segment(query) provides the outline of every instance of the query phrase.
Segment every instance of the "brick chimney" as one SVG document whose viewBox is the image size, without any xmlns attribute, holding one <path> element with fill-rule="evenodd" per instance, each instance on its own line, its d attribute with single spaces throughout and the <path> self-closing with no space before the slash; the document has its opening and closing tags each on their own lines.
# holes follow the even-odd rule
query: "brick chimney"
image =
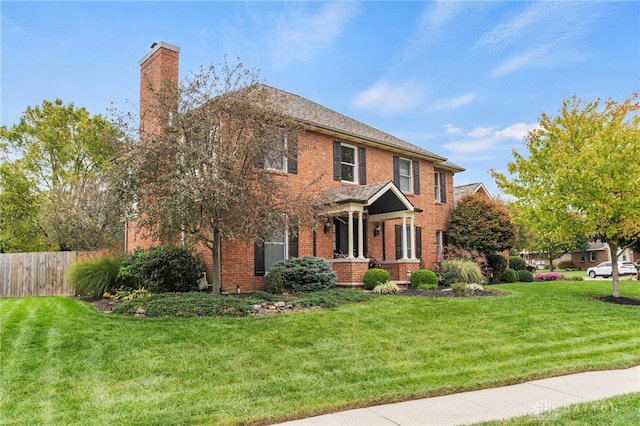
<svg viewBox="0 0 640 426">
<path fill-rule="evenodd" d="M 162 118 L 158 113 L 157 106 L 157 94 L 164 90 L 174 90 L 178 87 L 179 75 L 179 47 L 170 44 L 165 42 L 154 42 L 151 46 L 151 50 L 139 61 L 140 67 L 140 131 L 141 139 L 145 139 L 145 135 L 158 131 L 161 126 Z"/>
</svg>

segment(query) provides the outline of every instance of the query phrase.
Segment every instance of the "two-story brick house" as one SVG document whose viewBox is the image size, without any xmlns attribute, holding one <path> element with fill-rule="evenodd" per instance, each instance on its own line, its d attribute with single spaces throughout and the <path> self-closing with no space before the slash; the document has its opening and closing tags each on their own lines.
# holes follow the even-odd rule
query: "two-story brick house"
<svg viewBox="0 0 640 426">
<path fill-rule="evenodd" d="M 285 229 L 270 241 L 221 241 L 221 259 L 222 293 L 255 291 L 263 288 L 265 274 L 273 263 L 283 258 L 309 256 L 326 257 L 338 274 L 338 285 L 359 286 L 372 258 L 378 266 L 389 270 L 394 281 L 407 281 L 409 274 L 420 267 L 420 259 L 426 265 L 433 264 L 450 212 L 454 205 L 453 175 L 464 170 L 441 156 L 357 121 L 304 98 L 273 88 L 268 88 L 278 94 L 286 114 L 304 123 L 307 129 L 298 136 L 298 144 L 307 148 L 298 152 L 296 161 L 284 161 L 269 165 L 276 172 L 285 175 L 292 185 L 307 185 L 312 182 L 317 185 L 325 207 L 314 229 L 298 229 L 296 233 Z M 145 92 L 149 83 L 158 84 L 167 79 L 178 80 L 178 47 L 162 42 L 154 45 L 141 61 L 141 111 L 145 111 Z M 128 229 L 127 250 L 149 245 L 134 229 Z"/>
</svg>

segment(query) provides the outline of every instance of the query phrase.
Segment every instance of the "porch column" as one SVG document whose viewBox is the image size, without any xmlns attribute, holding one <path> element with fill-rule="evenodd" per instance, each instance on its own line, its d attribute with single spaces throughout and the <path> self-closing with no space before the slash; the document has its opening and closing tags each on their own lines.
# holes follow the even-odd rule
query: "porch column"
<svg viewBox="0 0 640 426">
<path fill-rule="evenodd" d="M 349 210 L 348 215 L 348 254 L 347 258 L 352 259 L 354 258 L 354 254 L 353 227 L 353 212 Z"/>
<path fill-rule="evenodd" d="M 402 260 L 407 259 L 408 250 L 407 249 L 406 228 L 406 217 L 404 216 L 403 215 L 402 220 L 401 238 L 402 246 Z"/>
<path fill-rule="evenodd" d="M 359 210 L 358 215 L 358 259 L 364 259 L 364 247 L 363 240 L 364 242 L 363 227 L 363 212 Z"/>
<path fill-rule="evenodd" d="M 411 254 L 411 259 L 414 260 L 416 259 L 416 251 L 415 230 L 415 222 L 414 217 L 410 217 L 410 228 L 411 226 L 410 234 Z"/>
</svg>

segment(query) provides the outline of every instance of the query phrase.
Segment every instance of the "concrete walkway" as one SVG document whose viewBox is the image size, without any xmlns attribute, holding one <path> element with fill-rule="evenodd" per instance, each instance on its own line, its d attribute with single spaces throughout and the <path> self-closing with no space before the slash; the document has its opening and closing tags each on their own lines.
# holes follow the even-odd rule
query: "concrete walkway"
<svg viewBox="0 0 640 426">
<path fill-rule="evenodd" d="M 640 365 L 627 369 L 581 373 L 532 381 L 521 384 L 411 401 L 357 409 L 288 422 L 280 425 L 295 426 L 323 426 L 327 425 L 350 426 L 400 426 L 423 425 L 457 425 L 504 419 L 529 414 L 544 416 L 546 411 L 573 404 L 587 402 L 628 393 L 640 392 Z"/>
</svg>

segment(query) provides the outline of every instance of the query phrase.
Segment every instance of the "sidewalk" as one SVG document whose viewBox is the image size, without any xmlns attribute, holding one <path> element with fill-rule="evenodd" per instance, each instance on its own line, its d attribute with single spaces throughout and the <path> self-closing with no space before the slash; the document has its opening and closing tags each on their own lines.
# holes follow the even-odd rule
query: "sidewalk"
<svg viewBox="0 0 640 426">
<path fill-rule="evenodd" d="M 588 372 L 537 380 L 521 384 L 411 401 L 352 410 L 284 423 L 280 426 L 323 426 L 327 425 L 350 426 L 400 426 L 423 425 L 456 425 L 504 419 L 529 414 L 542 414 L 546 411 L 576 403 L 588 402 L 626 393 L 640 392 L 640 365 L 629 369 Z"/>
</svg>

